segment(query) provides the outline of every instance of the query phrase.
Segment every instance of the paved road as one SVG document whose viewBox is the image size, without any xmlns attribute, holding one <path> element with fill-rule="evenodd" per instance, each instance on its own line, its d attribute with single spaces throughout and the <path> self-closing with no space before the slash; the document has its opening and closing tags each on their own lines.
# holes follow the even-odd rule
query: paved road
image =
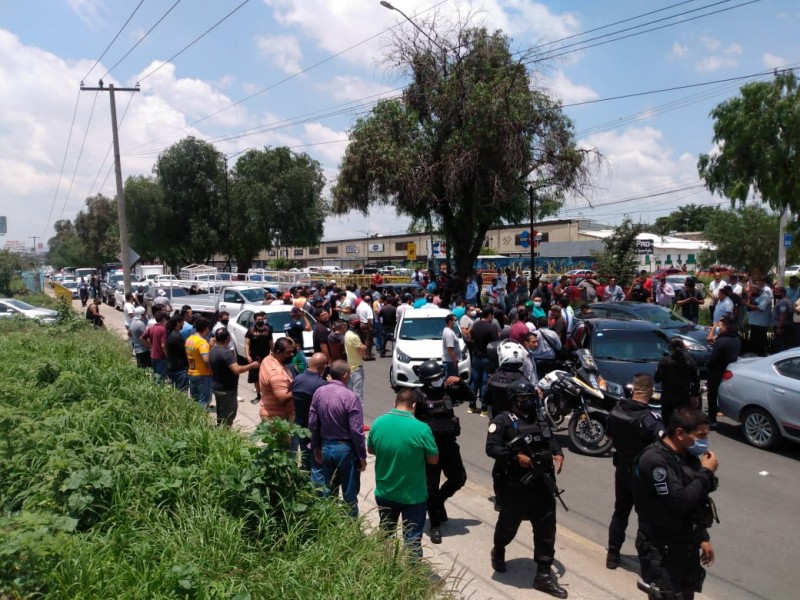
<svg viewBox="0 0 800 600">
<path fill-rule="evenodd" d="M 800 446 L 785 446 L 777 453 L 761 451 L 744 444 L 734 424 L 723 419 L 718 432 L 712 436 L 711 443 L 720 460 L 720 488 L 714 495 L 722 522 L 711 531 L 718 561 L 709 571 L 703 595 L 720 599 L 739 599 L 762 598 L 771 600 L 796 598 L 800 589 L 800 574 L 796 557 L 800 555 L 800 521 L 797 516 L 800 505 L 800 487 L 797 483 Z M 571 511 L 559 511 L 559 522 L 595 544 L 606 545 L 607 527 L 613 507 L 613 469 L 610 458 L 588 458 L 567 450 L 565 468 L 559 482 L 566 490 L 565 499 Z M 491 487 L 491 461 L 483 454 L 488 419 L 466 413 L 466 406 L 458 409 L 462 425 L 461 446 L 470 481 L 486 491 L 486 522 L 493 522 L 495 515 L 488 498 Z M 389 358 L 366 363 L 365 400 L 365 419 L 371 421 L 392 407 L 394 395 L 388 384 Z M 245 378 L 240 377 L 240 394 L 244 397 L 236 423 L 247 430 L 258 422 L 257 406 L 250 403 L 254 395 Z M 622 554 L 629 556 L 622 566 L 632 570 L 637 568 L 631 528 Z M 122 330 L 122 314 L 104 305 L 103 310 L 108 328 Z M 565 447 L 569 445 L 565 434 L 559 437 Z"/>
</svg>

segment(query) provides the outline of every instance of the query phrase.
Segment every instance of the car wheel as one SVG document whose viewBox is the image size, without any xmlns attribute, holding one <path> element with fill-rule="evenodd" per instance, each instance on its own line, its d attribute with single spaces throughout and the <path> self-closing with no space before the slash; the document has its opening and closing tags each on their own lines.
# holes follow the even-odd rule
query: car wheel
<svg viewBox="0 0 800 600">
<path fill-rule="evenodd" d="M 773 448 L 781 441 L 782 437 L 776 421 L 765 409 L 754 407 L 746 410 L 743 414 L 741 422 L 742 432 L 748 443 L 758 448 L 765 449 L 769 449 Z"/>
<path fill-rule="evenodd" d="M 394 380 L 393 366 L 390 366 L 389 375 L 389 379 L 390 387 L 391 387 L 393 391 L 397 392 L 398 390 L 399 389 Z"/>
</svg>

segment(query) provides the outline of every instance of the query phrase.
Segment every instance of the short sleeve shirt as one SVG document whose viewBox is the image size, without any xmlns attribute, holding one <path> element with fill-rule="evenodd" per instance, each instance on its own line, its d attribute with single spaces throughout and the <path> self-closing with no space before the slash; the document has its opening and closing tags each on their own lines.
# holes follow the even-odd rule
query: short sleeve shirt
<svg viewBox="0 0 800 600">
<path fill-rule="evenodd" d="M 235 390 L 238 386 L 238 375 L 231 370 L 230 366 L 236 363 L 236 358 L 234 353 L 226 346 L 215 345 L 210 351 L 209 360 L 212 373 L 212 388 L 216 390 Z"/>
<path fill-rule="evenodd" d="M 210 350 L 209 343 L 198 334 L 194 333 L 186 340 L 185 349 L 189 366 L 188 373 L 189 376 L 211 376 L 210 366 L 203 360 L 203 355 L 208 355 Z"/>
<path fill-rule="evenodd" d="M 348 330 L 344 337 L 344 344 L 348 365 L 350 366 L 351 372 L 354 372 L 363 365 L 363 359 L 358 349 L 361 344 L 361 340 L 357 334 L 351 330 Z"/>
<path fill-rule="evenodd" d="M 255 327 L 249 328 L 245 335 L 246 339 L 250 340 L 250 356 L 255 360 L 260 360 L 266 358 L 271 352 L 273 337 L 273 330 L 267 323 L 261 331 Z"/>
<path fill-rule="evenodd" d="M 451 327 L 445 327 L 442 336 L 442 346 L 443 356 L 442 360 L 445 362 L 451 362 L 448 350 L 449 348 L 453 348 L 455 354 L 456 362 L 461 362 L 461 350 L 456 333 Z"/>
<path fill-rule="evenodd" d="M 416 419 L 411 412 L 397 409 L 394 409 L 374 421 L 369 432 L 368 447 L 375 455 L 376 497 L 407 505 L 419 504 L 427 500 L 426 473 L 426 458 L 437 455 L 438 449 L 430 427 L 425 423 Z"/>
</svg>

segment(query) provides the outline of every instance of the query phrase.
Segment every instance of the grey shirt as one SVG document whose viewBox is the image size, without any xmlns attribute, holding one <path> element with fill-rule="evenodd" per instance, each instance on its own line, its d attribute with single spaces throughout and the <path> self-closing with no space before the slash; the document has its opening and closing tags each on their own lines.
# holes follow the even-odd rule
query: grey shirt
<svg viewBox="0 0 800 600">
<path fill-rule="evenodd" d="M 144 333 L 146 329 L 146 325 L 142 319 L 138 317 L 131 320 L 129 328 L 134 353 L 137 354 L 149 352 L 149 349 L 141 339 L 141 337 Z"/>
</svg>

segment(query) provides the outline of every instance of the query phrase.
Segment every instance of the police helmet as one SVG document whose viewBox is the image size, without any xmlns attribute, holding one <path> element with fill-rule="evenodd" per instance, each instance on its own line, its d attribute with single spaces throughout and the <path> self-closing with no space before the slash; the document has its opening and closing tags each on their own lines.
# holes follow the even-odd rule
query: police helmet
<svg viewBox="0 0 800 600">
<path fill-rule="evenodd" d="M 441 365 L 437 362 L 433 360 L 427 360 L 420 364 L 419 367 L 415 369 L 416 374 L 423 383 L 442 378 L 444 374 L 444 371 Z"/>
<path fill-rule="evenodd" d="M 517 380 L 509 386 L 507 394 L 511 404 L 526 413 L 533 410 L 535 398 L 538 395 L 535 386 L 528 381 L 524 380 Z"/>
<path fill-rule="evenodd" d="M 501 369 L 508 370 L 516 370 L 521 369 L 527 352 L 520 343 L 509 340 L 505 340 L 497 347 L 498 365 Z"/>
</svg>

